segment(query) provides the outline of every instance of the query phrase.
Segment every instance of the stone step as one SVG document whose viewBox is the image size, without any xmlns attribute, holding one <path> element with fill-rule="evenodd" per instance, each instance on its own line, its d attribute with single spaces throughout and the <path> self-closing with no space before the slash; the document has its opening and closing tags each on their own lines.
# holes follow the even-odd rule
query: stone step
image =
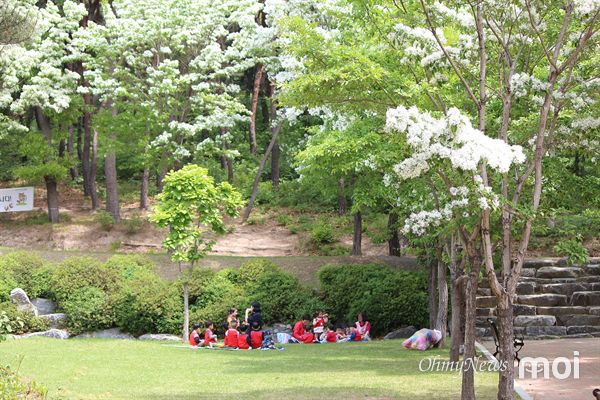
<svg viewBox="0 0 600 400">
<path fill-rule="evenodd" d="M 534 294 L 536 290 L 537 283 L 535 282 L 519 282 L 517 285 L 516 291 L 518 295 L 527 295 Z"/>
<path fill-rule="evenodd" d="M 520 304 L 514 304 L 513 307 L 513 315 L 517 316 L 520 315 L 536 315 L 537 313 L 537 308 L 536 306 Z"/>
<path fill-rule="evenodd" d="M 583 266 L 583 270 L 586 275 L 595 276 L 600 276 L 600 265 L 589 265 L 584 267 Z"/>
<path fill-rule="evenodd" d="M 577 291 L 572 294 L 570 303 L 574 306 L 600 306 L 600 291 Z"/>
<path fill-rule="evenodd" d="M 524 295 L 518 296 L 518 303 L 521 304 L 531 305 L 544 307 L 561 306 L 567 306 L 567 296 L 563 295 L 555 294 L 534 294 L 532 295 Z"/>
<path fill-rule="evenodd" d="M 567 327 L 561 326 L 529 326 L 525 328 L 525 335 L 530 336 L 563 336 L 567 335 Z"/>
<path fill-rule="evenodd" d="M 476 304 L 477 308 L 492 308 L 497 306 L 497 298 L 494 296 L 478 296 L 476 300 Z"/>
<path fill-rule="evenodd" d="M 523 265 L 523 269 L 527 268 L 536 269 L 543 267 L 548 267 L 557 265 L 559 263 L 559 259 L 554 259 L 550 258 L 546 259 L 542 259 L 538 258 L 539 259 L 528 259 L 524 260 Z"/>
<path fill-rule="evenodd" d="M 600 283 L 600 276 L 590 275 L 588 276 L 584 276 L 579 278 L 580 283 L 581 282 L 596 283 Z"/>
<path fill-rule="evenodd" d="M 561 307 L 537 307 L 537 313 L 544 315 L 553 315 L 557 317 L 568 315 L 572 316 L 573 315 L 585 315 L 589 314 L 589 307 L 573 306 L 563 306 Z"/>
<path fill-rule="evenodd" d="M 538 285 L 536 289 L 540 293 L 562 294 L 570 297 L 574 292 L 579 291 L 593 291 L 596 284 L 592 283 L 554 283 L 550 284 L 546 284 Z"/>
<path fill-rule="evenodd" d="M 600 326 L 600 316 L 595 315 L 581 314 L 565 314 L 556 317 L 559 325 L 566 326 Z"/>
<path fill-rule="evenodd" d="M 521 277 L 535 277 L 536 271 L 536 269 L 534 268 L 523 268 L 521 273 Z"/>
<path fill-rule="evenodd" d="M 600 307 L 590 307 L 589 310 L 589 314 L 592 315 L 596 315 L 600 316 Z"/>
<path fill-rule="evenodd" d="M 481 317 L 488 317 L 495 316 L 496 314 L 496 308 L 477 308 L 476 311 L 476 316 Z"/>
<path fill-rule="evenodd" d="M 596 334 L 600 333 L 600 326 L 570 326 L 566 328 L 567 330 L 567 334 L 571 335 L 578 334 Z"/>
<path fill-rule="evenodd" d="M 524 315 L 519 315 L 514 318 L 514 326 L 524 327 L 533 326 L 552 326 L 556 325 L 557 321 L 556 317 L 551 315 L 536 315 L 532 316 Z"/>
<path fill-rule="evenodd" d="M 583 269 L 576 267 L 564 267 L 548 266 L 539 268 L 536 273 L 536 278 L 548 279 L 567 278 L 577 278 L 583 275 Z"/>
<path fill-rule="evenodd" d="M 477 295 L 480 296 L 492 296 L 491 289 L 489 288 L 485 288 L 479 287 L 477 290 Z"/>
</svg>

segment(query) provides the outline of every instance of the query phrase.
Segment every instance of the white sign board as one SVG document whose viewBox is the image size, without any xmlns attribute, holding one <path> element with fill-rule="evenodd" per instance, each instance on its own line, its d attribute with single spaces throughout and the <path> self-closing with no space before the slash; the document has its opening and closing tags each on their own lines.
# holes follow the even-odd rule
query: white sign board
<svg viewBox="0 0 600 400">
<path fill-rule="evenodd" d="M 29 211 L 33 210 L 34 196 L 34 187 L 24 187 L 22 188 L 14 188 L 0 189 L 0 212 L 12 212 Z"/>
</svg>

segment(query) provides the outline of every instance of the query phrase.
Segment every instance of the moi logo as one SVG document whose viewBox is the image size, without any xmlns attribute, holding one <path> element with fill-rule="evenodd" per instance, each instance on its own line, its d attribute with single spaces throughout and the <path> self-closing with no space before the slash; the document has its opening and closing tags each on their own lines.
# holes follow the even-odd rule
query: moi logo
<svg viewBox="0 0 600 400">
<path fill-rule="evenodd" d="M 537 379 L 541 371 L 545 380 L 550 379 L 550 374 L 551 372 L 554 379 L 563 380 L 573 377 L 573 379 L 579 379 L 579 351 L 573 351 L 573 360 L 566 357 L 558 357 L 553 360 L 552 363 L 545 357 L 523 357 L 519 365 L 518 374 L 519 379 L 525 379 L 527 371 L 530 375 L 531 379 Z"/>
</svg>

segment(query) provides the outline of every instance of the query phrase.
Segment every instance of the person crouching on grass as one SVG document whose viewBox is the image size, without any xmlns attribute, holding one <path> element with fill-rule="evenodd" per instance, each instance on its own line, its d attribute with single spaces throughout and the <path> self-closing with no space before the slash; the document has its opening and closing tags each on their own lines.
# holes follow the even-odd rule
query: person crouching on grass
<svg viewBox="0 0 600 400">
<path fill-rule="evenodd" d="M 332 325 L 328 325 L 325 329 L 325 341 L 328 343 L 336 343 L 337 341 L 337 334 Z"/>
<path fill-rule="evenodd" d="M 229 327 L 225 334 L 224 343 L 225 347 L 234 348 L 238 348 L 239 344 L 238 345 L 239 334 L 237 330 L 238 322 L 235 320 L 230 322 Z"/>
<path fill-rule="evenodd" d="M 201 332 L 201 325 L 198 323 L 194 323 L 192 327 L 192 330 L 189 336 L 189 343 L 192 348 L 196 348 L 200 345 L 201 346 L 203 342 L 202 343 Z"/>
<path fill-rule="evenodd" d="M 309 344 L 314 342 L 314 335 L 306 330 L 310 323 L 310 319 L 309 315 L 304 315 L 302 320 L 298 321 L 294 326 L 293 331 L 293 337 L 302 343 Z"/>
<path fill-rule="evenodd" d="M 257 321 L 253 321 L 251 331 L 248 338 L 248 344 L 254 349 L 260 349 L 262 346 L 263 338 L 263 334 L 262 329 L 260 325 Z"/>
<path fill-rule="evenodd" d="M 237 347 L 241 350 L 247 350 L 250 348 L 249 341 L 249 335 L 247 334 L 247 330 L 248 326 L 247 325 L 243 325 L 241 326 L 240 327 L 240 331 L 238 337 L 238 342 Z"/>
<path fill-rule="evenodd" d="M 213 322 L 209 320 L 208 319 L 205 323 L 206 330 L 204 336 L 204 346 L 208 347 L 212 347 L 216 344 L 217 340 L 217 336 L 213 333 L 214 327 Z"/>
</svg>

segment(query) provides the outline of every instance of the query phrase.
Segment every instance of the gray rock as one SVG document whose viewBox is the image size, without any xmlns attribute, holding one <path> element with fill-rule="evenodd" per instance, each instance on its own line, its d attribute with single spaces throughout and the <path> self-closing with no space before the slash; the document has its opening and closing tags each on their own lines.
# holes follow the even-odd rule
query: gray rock
<svg viewBox="0 0 600 400">
<path fill-rule="evenodd" d="M 528 326 L 525 331 L 527 336 L 542 336 L 546 335 L 551 336 L 565 336 L 567 333 L 567 328 L 563 326 Z"/>
<path fill-rule="evenodd" d="M 521 277 L 535 277 L 536 271 L 536 269 L 534 268 L 523 268 L 521 273 Z"/>
<path fill-rule="evenodd" d="M 38 311 L 36 307 L 30 302 L 29 298 L 24 290 L 20 288 L 16 288 L 11 290 L 10 294 L 11 302 L 16 304 L 18 310 L 26 312 L 30 312 L 34 314 L 34 315 L 38 315 Z"/>
<path fill-rule="evenodd" d="M 494 296 L 481 296 L 477 297 L 476 302 L 478 308 L 492 308 L 497 306 L 497 298 Z"/>
<path fill-rule="evenodd" d="M 122 333 L 119 329 L 115 328 L 110 328 L 112 329 L 107 329 L 98 331 L 85 333 L 80 335 L 77 335 L 76 338 L 92 338 L 113 339 L 135 339 L 135 337 L 128 333 Z"/>
<path fill-rule="evenodd" d="M 166 341 L 180 341 L 183 340 L 179 337 L 175 335 L 163 334 L 144 334 L 137 339 L 141 340 L 145 340 Z"/>
<path fill-rule="evenodd" d="M 537 270 L 536 277 L 539 278 L 553 279 L 560 278 L 577 278 L 583 274 L 582 268 L 572 267 L 542 267 Z"/>
<path fill-rule="evenodd" d="M 384 337 L 384 340 L 390 340 L 395 339 L 408 338 L 412 336 L 417 330 L 414 326 L 407 326 L 409 327 L 404 327 L 389 333 Z"/>
<path fill-rule="evenodd" d="M 600 283 L 600 276 L 593 275 L 591 276 L 584 276 L 579 278 L 579 280 L 583 282 L 594 283 Z"/>
<path fill-rule="evenodd" d="M 567 296 L 563 295 L 551 294 L 536 294 L 534 295 L 524 295 L 518 296 L 518 303 L 522 304 L 540 306 L 567 306 Z"/>
<path fill-rule="evenodd" d="M 556 259 L 526 259 L 523 263 L 523 267 L 526 268 L 539 269 L 537 268 L 552 266 L 556 264 L 558 260 Z"/>
<path fill-rule="evenodd" d="M 556 294 L 560 294 L 570 296 L 576 291 L 583 291 L 590 290 L 592 284 L 588 283 L 553 283 L 551 284 L 544 284 L 540 286 L 540 291 L 544 293 Z"/>
<path fill-rule="evenodd" d="M 566 328 L 569 335 L 582 334 L 587 334 L 600 333 L 600 326 L 570 326 Z"/>
<path fill-rule="evenodd" d="M 575 307 L 567 306 L 565 307 L 538 307 L 536 312 L 542 315 L 552 315 L 557 316 L 577 314 L 588 314 L 590 308 L 586 307 Z"/>
<path fill-rule="evenodd" d="M 569 326 L 589 326 L 600 325 L 600 316 L 592 315 L 579 314 L 575 315 L 568 315 L 560 316 L 559 319 L 562 325 Z"/>
<path fill-rule="evenodd" d="M 518 295 L 525 295 L 534 294 L 536 286 L 535 282 L 518 282 L 516 290 Z"/>
<path fill-rule="evenodd" d="M 515 316 L 522 315 L 536 315 L 536 306 L 518 304 L 514 304 L 513 307 L 513 313 Z"/>
<path fill-rule="evenodd" d="M 30 301 L 36 307 L 38 311 L 38 315 L 44 315 L 53 314 L 56 312 L 57 306 L 55 302 L 49 299 L 41 298 L 36 298 Z"/>
<path fill-rule="evenodd" d="M 488 317 L 495 316 L 496 310 L 495 308 L 477 308 L 476 311 L 476 316 L 483 317 Z"/>
<path fill-rule="evenodd" d="M 532 316 L 526 315 L 521 315 L 523 316 L 518 316 L 514 318 L 514 326 L 521 326 L 525 327 L 530 326 L 552 326 L 556 325 L 556 317 L 549 315 L 536 315 Z"/>
<path fill-rule="evenodd" d="M 282 333 L 286 333 L 291 334 L 292 330 L 292 329 L 291 325 L 287 324 L 276 323 L 272 326 L 271 330 L 273 334 Z"/>
<path fill-rule="evenodd" d="M 574 292 L 571 298 L 571 305 L 576 306 L 600 306 L 600 292 L 593 292 L 586 291 L 582 292 Z"/>
<path fill-rule="evenodd" d="M 584 267 L 584 272 L 588 275 L 596 275 L 596 276 L 600 275 L 600 265 L 591 265 Z"/>
<path fill-rule="evenodd" d="M 595 315 L 600 316 L 600 307 L 591 307 L 589 308 L 589 312 L 591 315 Z"/>
<path fill-rule="evenodd" d="M 40 317 L 48 321 L 48 322 L 52 328 L 57 328 L 61 327 L 65 325 L 67 316 L 63 313 L 55 313 L 51 314 L 46 314 L 40 315 Z"/>
<path fill-rule="evenodd" d="M 41 332 L 37 332 L 26 334 L 21 336 L 21 338 L 40 337 L 45 337 L 57 339 L 68 339 L 70 336 L 68 332 L 64 330 L 56 329 L 49 329 L 51 330 Z"/>
<path fill-rule="evenodd" d="M 481 288 L 481 287 L 477 289 L 477 295 L 480 296 L 492 296 L 492 293 L 490 288 Z"/>
<path fill-rule="evenodd" d="M 476 327 L 475 329 L 476 337 L 491 337 L 492 335 L 491 328 Z"/>
</svg>

